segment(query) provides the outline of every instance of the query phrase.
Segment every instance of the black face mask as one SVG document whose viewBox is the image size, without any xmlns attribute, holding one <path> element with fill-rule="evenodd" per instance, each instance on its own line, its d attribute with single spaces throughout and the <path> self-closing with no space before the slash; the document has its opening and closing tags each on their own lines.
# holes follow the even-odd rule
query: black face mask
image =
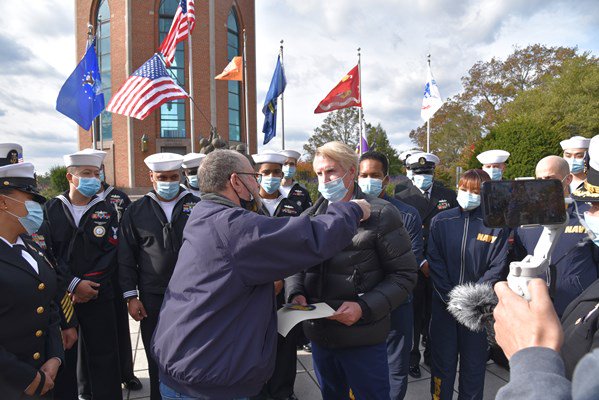
<svg viewBox="0 0 599 400">
<path fill-rule="evenodd" d="M 258 212 L 262 206 L 246 185 L 240 177 L 239 178 L 242 184 L 246 189 L 250 195 L 250 200 L 246 200 L 240 197 L 236 190 L 235 193 L 240 201 L 240 206 L 245 209 L 252 212 Z"/>
</svg>

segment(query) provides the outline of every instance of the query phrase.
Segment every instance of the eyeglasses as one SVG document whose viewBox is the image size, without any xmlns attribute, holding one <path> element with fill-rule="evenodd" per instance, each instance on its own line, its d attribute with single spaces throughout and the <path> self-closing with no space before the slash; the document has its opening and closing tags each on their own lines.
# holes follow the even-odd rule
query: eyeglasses
<svg viewBox="0 0 599 400">
<path fill-rule="evenodd" d="M 262 174 L 258 173 L 240 172 L 234 172 L 238 175 L 249 175 L 253 176 L 256 180 L 257 181 L 258 181 L 262 178 Z"/>
</svg>

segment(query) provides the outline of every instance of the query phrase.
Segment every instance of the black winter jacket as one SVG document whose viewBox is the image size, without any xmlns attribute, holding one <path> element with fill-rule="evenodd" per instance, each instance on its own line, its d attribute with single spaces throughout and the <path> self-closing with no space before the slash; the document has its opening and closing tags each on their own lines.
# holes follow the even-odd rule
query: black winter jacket
<svg viewBox="0 0 599 400">
<path fill-rule="evenodd" d="M 356 184 L 354 190 L 354 198 L 367 200 L 371 206 L 371 217 L 359 225 L 358 231 L 347 248 L 323 263 L 286 279 L 286 296 L 289 301 L 298 294 L 304 295 L 309 303 L 325 302 L 336 310 L 344 301 L 359 302 L 363 312 L 363 317 L 352 326 L 347 326 L 335 321 L 324 319 L 309 320 L 304 322 L 304 330 L 308 338 L 320 345 L 329 348 L 342 348 L 377 344 L 385 341 L 389 332 L 390 322 L 389 315 L 391 311 L 406 301 L 416 283 L 418 266 L 411 248 L 410 238 L 403 225 L 401 215 L 395 206 L 384 200 L 363 194 Z M 310 215 L 319 215 L 325 213 L 329 203 L 321 196 L 312 207 L 304 212 Z"/>
</svg>

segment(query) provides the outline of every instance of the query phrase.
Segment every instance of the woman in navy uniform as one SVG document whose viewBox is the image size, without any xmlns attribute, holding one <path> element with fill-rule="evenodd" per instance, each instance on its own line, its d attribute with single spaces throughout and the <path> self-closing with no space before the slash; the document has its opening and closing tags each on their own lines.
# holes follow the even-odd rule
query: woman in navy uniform
<svg viewBox="0 0 599 400">
<path fill-rule="evenodd" d="M 43 220 L 43 211 L 41 205 L 45 200 L 37 191 L 33 165 L 29 163 L 0 166 L 0 327 L 0 397 L 4 400 L 15 400 L 35 398 L 52 398 L 51 391 L 59 368 L 64 357 L 64 353 L 60 330 L 59 308 L 55 301 L 57 290 L 57 276 L 52 265 L 43 254 L 41 250 L 29 236 L 38 230 Z"/>
<path fill-rule="evenodd" d="M 439 213 L 431 221 L 428 245 L 428 257 L 433 285 L 433 289 L 430 331 L 432 364 L 431 377 L 431 392 L 434 399 L 447 400 L 453 397 L 457 362 L 460 356 L 459 398 L 475 400 L 483 398 L 485 367 L 488 355 L 486 333 L 482 332 L 476 333 L 459 324 L 446 308 L 449 293 L 455 286 L 467 283 L 487 283 L 492 284 L 505 278 L 507 274 L 507 265 L 508 229 L 489 229 L 483 225 L 480 203 L 480 188 L 483 182 L 491 180 L 488 174 L 481 170 L 469 170 L 460 178 L 457 199 L 460 206 Z"/>
</svg>

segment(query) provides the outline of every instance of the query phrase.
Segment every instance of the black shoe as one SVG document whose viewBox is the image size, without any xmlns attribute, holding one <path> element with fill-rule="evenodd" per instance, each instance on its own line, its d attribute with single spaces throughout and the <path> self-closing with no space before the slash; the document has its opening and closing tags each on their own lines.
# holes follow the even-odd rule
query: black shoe
<svg viewBox="0 0 599 400">
<path fill-rule="evenodd" d="M 312 353 L 312 348 L 310 343 L 307 344 L 303 346 L 303 350 L 309 353 Z"/>
<path fill-rule="evenodd" d="M 414 378 L 417 378 L 415 379 L 421 378 L 421 372 L 420 368 L 418 364 L 414 365 L 411 365 L 409 368 L 409 375 Z"/>
<path fill-rule="evenodd" d="M 138 378 L 134 376 L 133 378 L 128 381 L 123 383 L 124 387 L 129 390 L 134 391 L 138 391 L 140 390 L 144 387 Z"/>
</svg>

